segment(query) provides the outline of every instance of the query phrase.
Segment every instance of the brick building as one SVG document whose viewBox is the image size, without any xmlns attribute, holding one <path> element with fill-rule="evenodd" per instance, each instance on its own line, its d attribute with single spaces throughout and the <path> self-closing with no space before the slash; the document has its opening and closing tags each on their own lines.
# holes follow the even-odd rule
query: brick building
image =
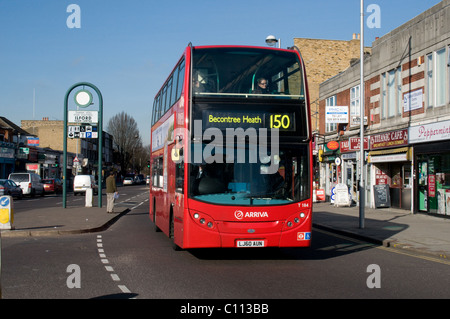
<svg viewBox="0 0 450 319">
<path fill-rule="evenodd" d="M 46 117 L 41 120 L 21 120 L 21 126 L 22 128 L 39 137 L 39 146 L 42 148 L 50 148 L 54 150 L 63 151 L 63 145 L 64 141 L 63 137 L 64 131 L 64 121 L 50 120 Z M 97 139 L 72 139 L 68 138 L 67 140 L 68 164 L 68 168 L 72 167 L 73 161 L 76 155 L 81 163 L 83 159 L 87 159 L 87 165 L 85 169 L 86 173 L 92 174 L 96 175 L 96 169 L 93 164 L 98 162 Z M 113 140 L 112 136 L 105 132 L 103 132 L 103 160 L 105 165 L 103 167 L 111 166 L 113 161 L 113 148 L 112 146 Z"/>
<path fill-rule="evenodd" d="M 353 39 L 348 41 L 334 40 L 311 39 L 305 38 L 294 38 L 294 45 L 299 48 L 304 61 L 307 75 L 310 99 L 311 103 L 312 123 L 312 131 L 319 131 L 319 126 L 318 118 L 319 110 L 318 105 L 319 97 L 319 84 L 345 70 L 350 66 L 352 62 L 358 59 L 360 54 L 360 44 L 359 35 L 353 34 Z M 366 48 L 366 52 L 370 52 L 370 48 Z"/>
<path fill-rule="evenodd" d="M 387 193 L 390 198 L 388 205 L 413 211 L 442 215 L 450 215 L 450 106 L 449 102 L 450 28 L 450 0 L 444 0 L 408 22 L 373 42 L 372 53 L 364 57 L 365 69 L 365 110 L 366 122 L 364 135 L 368 137 L 366 156 L 367 161 L 363 171 L 365 175 L 366 205 L 377 208 L 377 194 L 374 190 L 387 186 Z M 360 65 L 358 61 L 345 71 L 323 82 L 320 86 L 319 113 L 325 114 L 327 106 L 346 106 L 348 111 L 348 122 L 339 124 L 326 123 L 325 117 L 320 117 L 319 132 L 325 136 L 322 155 L 320 184 L 330 196 L 332 186 L 339 182 L 347 184 L 353 195 L 357 196 L 358 183 L 357 164 L 359 151 L 352 146 L 359 136 L 360 96 Z M 324 145 L 330 141 L 337 141 L 340 145 L 340 150 L 329 150 Z M 336 165 L 335 161 L 338 156 L 342 161 L 342 165 Z"/>
</svg>

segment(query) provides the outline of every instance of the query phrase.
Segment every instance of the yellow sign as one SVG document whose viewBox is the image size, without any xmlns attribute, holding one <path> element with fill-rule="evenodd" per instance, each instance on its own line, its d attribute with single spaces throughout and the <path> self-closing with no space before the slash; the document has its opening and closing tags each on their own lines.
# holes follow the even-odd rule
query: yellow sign
<svg viewBox="0 0 450 319">
<path fill-rule="evenodd" d="M 0 211 L 0 223 L 4 224 L 8 224 L 6 223 L 10 222 L 10 212 L 9 208 L 1 208 Z"/>
</svg>

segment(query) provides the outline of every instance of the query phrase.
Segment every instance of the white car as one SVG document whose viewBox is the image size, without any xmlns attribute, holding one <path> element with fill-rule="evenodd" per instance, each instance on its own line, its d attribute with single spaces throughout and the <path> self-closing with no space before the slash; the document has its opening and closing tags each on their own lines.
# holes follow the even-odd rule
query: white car
<svg viewBox="0 0 450 319">
<path fill-rule="evenodd" d="M 123 181 L 123 185 L 133 185 L 134 183 L 134 181 L 132 177 L 125 177 Z"/>
<path fill-rule="evenodd" d="M 86 189 L 91 188 L 93 189 L 93 194 L 98 194 L 98 186 L 93 175 L 75 175 L 73 185 L 74 195 L 86 193 Z"/>
<path fill-rule="evenodd" d="M 33 197 L 38 194 L 42 196 L 44 195 L 44 187 L 41 181 L 40 176 L 34 173 L 11 173 L 8 179 L 13 181 L 22 188 L 23 195 L 29 195 Z"/>
</svg>

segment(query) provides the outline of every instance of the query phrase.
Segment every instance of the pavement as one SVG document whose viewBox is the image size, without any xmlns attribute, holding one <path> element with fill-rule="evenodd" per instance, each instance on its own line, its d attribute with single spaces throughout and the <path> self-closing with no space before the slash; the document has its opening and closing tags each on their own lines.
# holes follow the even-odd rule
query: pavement
<svg viewBox="0 0 450 319">
<path fill-rule="evenodd" d="M 13 214 L 12 230 L 1 230 L 1 237 L 35 237 L 78 234 L 104 231 L 118 220 L 120 217 L 129 212 L 129 208 L 115 205 L 113 214 L 106 213 L 106 200 L 102 208 L 95 206 L 92 207 L 76 206 L 64 208 L 60 207 L 51 207 L 36 209 L 32 211 Z"/>
<path fill-rule="evenodd" d="M 360 218 L 359 206 L 345 207 L 336 207 L 328 202 L 321 203 L 314 203 L 313 213 L 313 225 L 317 228 L 339 233 L 343 235 L 362 240 L 387 247 L 396 248 L 411 252 L 419 253 L 439 258 L 450 262 L 450 218 L 436 216 L 423 214 L 413 214 L 409 211 L 392 208 L 386 208 L 374 209 L 365 207 L 364 212 L 364 219 Z M 360 220 L 363 220 L 363 228 L 360 227 Z"/>
<path fill-rule="evenodd" d="M 392 208 L 374 209 L 365 207 L 364 228 L 360 227 L 359 207 L 336 207 L 328 202 L 314 203 L 313 210 L 313 226 L 317 229 L 325 230 L 387 247 L 396 248 L 433 256 L 450 262 L 450 218 L 432 216 L 423 214 L 412 214 L 408 211 Z M 131 210 L 127 207 L 115 206 L 115 214 L 106 214 L 106 202 L 103 208 L 94 207 L 88 208 L 83 206 L 63 208 L 59 207 L 40 209 L 35 209 L 29 214 L 22 212 L 14 215 L 13 230 L 1 230 L 1 237 L 47 236 L 66 235 L 97 232 L 105 230 Z"/>
</svg>

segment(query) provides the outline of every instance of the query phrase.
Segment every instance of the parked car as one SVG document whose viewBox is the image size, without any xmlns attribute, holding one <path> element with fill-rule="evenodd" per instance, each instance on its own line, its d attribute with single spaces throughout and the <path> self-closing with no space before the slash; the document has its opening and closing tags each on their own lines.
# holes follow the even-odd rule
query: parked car
<svg viewBox="0 0 450 319">
<path fill-rule="evenodd" d="M 144 175 L 142 174 L 138 174 L 140 175 L 136 175 L 134 178 L 134 183 L 138 185 L 140 185 L 145 184 Z"/>
<path fill-rule="evenodd" d="M 47 179 L 43 179 L 42 182 L 44 186 L 44 189 L 45 193 L 61 193 L 63 188 L 62 186 L 62 182 L 60 179 L 56 178 L 51 178 Z"/>
<path fill-rule="evenodd" d="M 23 195 L 23 192 L 20 186 L 15 183 L 14 181 L 7 179 L 0 179 L 0 196 L 7 195 L 21 199 Z"/>
<path fill-rule="evenodd" d="M 125 177 L 123 181 L 123 183 L 124 187 L 126 185 L 133 185 L 134 183 L 134 181 L 132 177 Z"/>
<path fill-rule="evenodd" d="M 88 188 L 92 188 L 93 189 L 93 193 L 94 195 L 98 194 L 98 186 L 93 175 L 77 175 L 74 177 L 73 188 L 75 197 L 78 194 L 84 194 Z"/>
<path fill-rule="evenodd" d="M 24 195 L 29 195 L 33 197 L 38 194 L 42 196 L 44 195 L 44 187 L 41 181 L 40 176 L 34 173 L 11 173 L 8 178 L 13 181 L 20 186 Z"/>
</svg>

